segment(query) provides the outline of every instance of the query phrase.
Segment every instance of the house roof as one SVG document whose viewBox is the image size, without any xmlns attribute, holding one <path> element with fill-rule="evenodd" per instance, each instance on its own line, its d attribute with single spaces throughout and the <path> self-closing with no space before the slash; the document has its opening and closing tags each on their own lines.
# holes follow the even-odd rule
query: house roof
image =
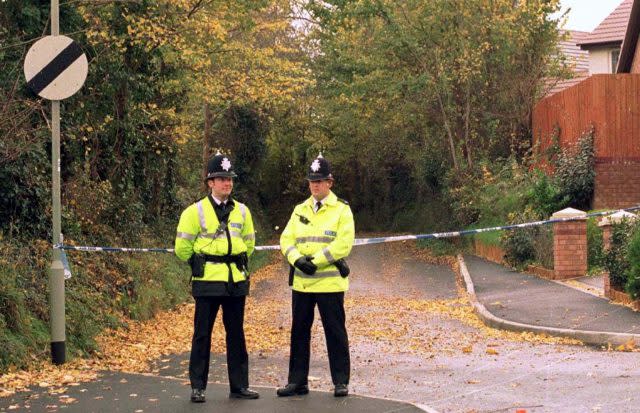
<svg viewBox="0 0 640 413">
<path fill-rule="evenodd" d="M 636 49 L 640 32 L 640 0 L 635 0 L 633 3 L 625 36 L 622 46 L 618 66 L 616 72 L 619 73 L 630 73 Z"/>
<path fill-rule="evenodd" d="M 588 71 L 575 72 L 573 79 L 561 79 L 563 80 L 553 79 L 545 82 L 547 87 L 549 88 L 547 91 L 546 96 L 549 96 L 575 85 L 585 80 L 590 76 Z"/>
<path fill-rule="evenodd" d="M 580 48 L 577 43 L 590 33 L 579 31 L 562 31 L 562 37 L 565 39 L 558 42 L 559 50 L 566 58 L 573 76 L 569 79 L 549 78 L 545 80 L 546 96 L 554 94 L 574 85 L 589 77 L 589 52 Z"/>
<path fill-rule="evenodd" d="M 624 39 L 630 15 L 634 0 L 623 0 L 617 8 L 598 25 L 595 29 L 579 42 L 579 46 L 583 49 L 588 49 L 594 46 L 612 44 L 620 44 Z"/>
<path fill-rule="evenodd" d="M 581 72 L 589 70 L 589 55 L 588 51 L 582 49 L 577 45 L 583 38 L 589 34 L 588 32 L 576 31 L 567 31 L 568 35 L 566 39 L 559 42 L 559 48 L 563 55 L 566 56 L 572 66 L 572 72 Z"/>
</svg>

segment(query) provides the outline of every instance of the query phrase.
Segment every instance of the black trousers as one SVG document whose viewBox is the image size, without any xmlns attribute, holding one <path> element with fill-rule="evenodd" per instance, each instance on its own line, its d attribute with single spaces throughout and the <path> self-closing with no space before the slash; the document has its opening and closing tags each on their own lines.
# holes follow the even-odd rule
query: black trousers
<svg viewBox="0 0 640 413">
<path fill-rule="evenodd" d="M 344 292 L 332 293 L 304 293 L 292 291 L 292 320 L 289 372 L 288 382 L 301 385 L 308 384 L 308 378 L 310 358 L 310 347 L 311 329 L 314 319 L 314 310 L 317 303 L 324 330 L 327 346 L 331 375 L 334 384 L 348 384 L 350 376 L 350 360 L 348 338 L 345 326 Z"/>
<path fill-rule="evenodd" d="M 222 306 L 222 317 L 226 335 L 226 350 L 229 382 L 231 391 L 236 391 L 248 387 L 248 358 L 243 327 L 245 303 L 245 296 L 236 297 L 222 296 L 214 296 L 210 297 L 195 297 L 194 331 L 189 366 L 189 375 L 192 388 L 206 389 L 208 378 L 210 360 L 211 338 L 214 322 L 220 306 Z"/>
</svg>

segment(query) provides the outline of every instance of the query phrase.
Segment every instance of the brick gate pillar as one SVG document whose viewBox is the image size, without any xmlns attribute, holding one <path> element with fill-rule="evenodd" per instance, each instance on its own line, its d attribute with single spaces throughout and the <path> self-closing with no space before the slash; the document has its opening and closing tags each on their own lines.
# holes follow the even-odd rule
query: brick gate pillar
<svg viewBox="0 0 640 413">
<path fill-rule="evenodd" d="M 621 210 L 613 214 L 606 216 L 602 219 L 598 225 L 602 229 L 603 233 L 603 250 L 609 250 L 611 246 L 611 241 L 612 225 L 621 223 L 625 220 L 633 221 L 638 218 L 635 214 L 622 210 Z"/>
<path fill-rule="evenodd" d="M 578 218 L 578 220 L 566 222 L 561 222 L 553 224 L 554 234 L 554 278 L 561 280 L 583 276 L 586 274 L 588 266 L 587 263 L 587 237 L 586 212 L 575 209 L 568 208 L 557 212 L 552 215 L 550 219 L 573 218 Z"/>
</svg>

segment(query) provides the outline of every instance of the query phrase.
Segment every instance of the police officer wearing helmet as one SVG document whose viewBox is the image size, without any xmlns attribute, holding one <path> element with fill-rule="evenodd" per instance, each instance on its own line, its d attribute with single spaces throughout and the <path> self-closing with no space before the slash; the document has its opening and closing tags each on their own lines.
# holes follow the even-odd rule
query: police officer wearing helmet
<svg viewBox="0 0 640 413">
<path fill-rule="evenodd" d="M 207 196 L 184 210 L 179 221 L 175 243 L 175 253 L 181 260 L 190 262 L 192 272 L 192 294 L 195 300 L 194 329 L 189 366 L 189 375 L 192 389 L 191 402 L 204 402 L 209 370 L 212 328 L 218 311 L 222 306 L 222 318 L 226 333 L 227 362 L 230 387 L 229 398 L 257 399 L 260 394 L 248 389 L 248 358 L 243 327 L 245 300 L 249 290 L 248 257 L 254 252 L 255 236 L 251 213 L 247 207 L 230 196 L 233 186 L 234 171 L 230 159 L 219 153 L 208 162 L 205 180 L 210 192 Z"/>
<path fill-rule="evenodd" d="M 291 266 L 290 281 L 292 288 L 292 322 L 288 384 L 284 387 L 277 389 L 277 395 L 281 397 L 305 394 L 309 393 L 308 378 L 310 355 L 310 338 L 315 306 L 318 306 L 325 334 L 328 351 L 330 368 L 334 389 L 334 396 L 339 397 L 347 396 L 350 373 L 350 359 L 347 332 L 345 326 L 344 293 L 349 289 L 348 268 L 344 260 L 350 253 L 354 240 L 354 222 L 351 210 L 347 202 L 338 198 L 331 190 L 334 181 L 328 161 L 320 154 L 310 165 L 307 177 L 311 196 L 301 204 L 297 205 L 280 238 L 281 251 Z"/>
</svg>

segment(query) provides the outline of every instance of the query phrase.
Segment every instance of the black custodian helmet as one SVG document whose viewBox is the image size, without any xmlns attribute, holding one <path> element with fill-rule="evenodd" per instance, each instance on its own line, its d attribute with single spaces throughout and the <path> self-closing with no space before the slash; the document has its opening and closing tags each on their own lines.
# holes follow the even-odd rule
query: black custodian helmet
<svg viewBox="0 0 640 413">
<path fill-rule="evenodd" d="M 329 163 L 322 155 L 322 152 L 314 160 L 309 167 L 308 171 L 307 180 L 310 181 L 326 180 L 328 179 L 333 180 L 333 177 Z"/>
<path fill-rule="evenodd" d="M 231 161 L 228 157 L 218 152 L 215 156 L 208 161 L 207 168 L 207 175 L 205 180 L 211 179 L 217 177 L 226 177 L 233 178 L 237 176 L 233 169 Z"/>
</svg>

